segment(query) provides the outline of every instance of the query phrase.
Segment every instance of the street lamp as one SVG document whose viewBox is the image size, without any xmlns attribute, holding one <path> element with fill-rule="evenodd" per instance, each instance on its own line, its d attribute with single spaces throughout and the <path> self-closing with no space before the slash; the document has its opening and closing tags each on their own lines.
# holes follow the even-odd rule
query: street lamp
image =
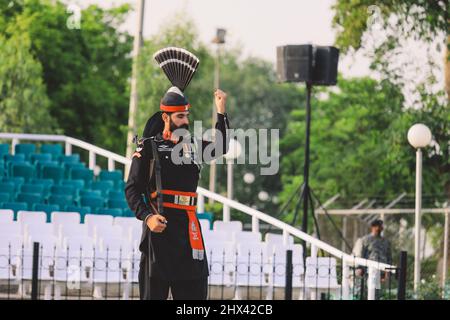
<svg viewBox="0 0 450 320">
<path fill-rule="evenodd" d="M 229 143 L 229 147 L 228 151 L 224 156 L 227 162 L 227 198 L 232 200 L 233 196 L 233 161 L 238 158 L 241 154 L 242 150 L 241 144 L 235 139 L 230 139 Z M 230 221 L 230 211 L 229 207 L 224 205 L 224 212 L 223 221 Z"/>
<path fill-rule="evenodd" d="M 218 89 L 220 85 L 220 48 L 225 42 L 226 30 L 222 28 L 218 28 L 216 31 L 216 36 L 213 38 L 212 43 L 217 44 L 216 58 L 215 61 L 214 84 L 214 88 Z M 215 192 L 216 172 L 216 163 L 214 159 L 210 164 L 209 190 L 212 192 Z M 213 130 L 212 137 L 213 141 L 215 137 L 214 127 L 215 129 L 215 124 L 217 119 L 215 107 L 213 102 L 212 111 L 212 128 Z M 212 204 L 214 202 L 212 198 L 209 198 L 209 203 Z"/>
<path fill-rule="evenodd" d="M 409 129 L 407 137 L 409 142 L 416 150 L 416 175 L 415 198 L 415 250 L 414 273 L 414 290 L 416 293 L 420 283 L 420 242 L 421 220 L 422 184 L 422 153 L 421 149 L 429 145 L 432 138 L 431 130 L 425 125 L 419 123 L 414 125 Z"/>
</svg>

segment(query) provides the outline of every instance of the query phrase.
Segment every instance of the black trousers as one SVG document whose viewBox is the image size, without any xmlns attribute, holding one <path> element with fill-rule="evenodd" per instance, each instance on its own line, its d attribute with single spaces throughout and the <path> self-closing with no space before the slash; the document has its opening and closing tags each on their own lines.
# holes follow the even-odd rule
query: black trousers
<svg viewBox="0 0 450 320">
<path fill-rule="evenodd" d="M 205 278 L 201 278 L 189 280 L 179 280 L 170 282 L 156 278 L 150 278 L 149 290 L 149 294 L 148 299 L 153 300 L 167 300 L 169 292 L 169 287 L 174 300 L 207 300 L 208 280 L 205 276 Z"/>
</svg>

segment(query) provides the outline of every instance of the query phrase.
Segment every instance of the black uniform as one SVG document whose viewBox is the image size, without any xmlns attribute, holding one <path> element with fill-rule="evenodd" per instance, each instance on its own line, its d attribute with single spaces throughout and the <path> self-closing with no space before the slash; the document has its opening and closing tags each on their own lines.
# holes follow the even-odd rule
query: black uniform
<svg viewBox="0 0 450 320">
<path fill-rule="evenodd" d="M 161 233 L 152 233 L 147 226 L 145 220 L 147 216 L 154 213 L 149 205 L 150 194 L 156 190 L 155 174 L 150 173 L 150 164 L 154 156 L 152 150 L 151 141 L 154 140 L 161 169 L 161 175 L 162 189 L 174 190 L 188 192 L 196 192 L 201 168 L 201 164 L 198 160 L 199 153 L 203 151 L 206 147 L 211 148 L 211 142 L 201 140 L 194 143 L 194 140 L 177 142 L 187 144 L 187 149 L 183 147 L 184 164 L 174 164 L 171 157 L 172 149 L 176 146 L 172 141 L 163 139 L 161 132 L 140 144 L 133 157 L 129 175 L 125 190 L 127 200 L 130 208 L 134 211 L 137 218 L 143 221 L 143 230 L 140 244 L 141 258 L 139 276 L 140 295 L 141 299 L 166 299 L 169 287 L 170 287 L 174 299 L 206 299 L 207 291 L 208 264 L 205 253 L 203 260 L 194 260 L 192 256 L 192 249 L 190 244 L 188 228 L 188 216 L 184 210 L 164 207 L 162 215 L 167 219 L 167 228 Z M 229 139 L 226 130 L 229 126 L 227 115 L 218 114 L 218 121 L 215 126 L 222 134 L 223 139 L 214 146 L 213 158 L 221 157 L 227 151 Z M 211 158 L 204 157 L 203 161 L 211 160 Z"/>
</svg>

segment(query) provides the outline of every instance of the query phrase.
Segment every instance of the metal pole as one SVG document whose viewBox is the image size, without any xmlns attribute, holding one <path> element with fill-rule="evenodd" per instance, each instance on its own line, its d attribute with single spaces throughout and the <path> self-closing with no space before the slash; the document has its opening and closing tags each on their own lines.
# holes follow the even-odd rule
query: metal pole
<svg viewBox="0 0 450 320">
<path fill-rule="evenodd" d="M 38 298 L 38 291 L 39 287 L 38 285 L 38 281 L 39 253 L 39 243 L 34 241 L 33 246 L 32 269 L 32 279 L 31 296 L 31 300 L 37 300 Z"/>
<path fill-rule="evenodd" d="M 443 263 L 442 284 L 443 291 L 444 289 L 445 291 L 445 286 L 447 275 L 447 271 L 448 251 L 449 231 L 449 212 L 448 208 L 445 212 L 444 238 L 444 242 Z"/>
<path fill-rule="evenodd" d="M 286 253 L 286 273 L 285 292 L 285 300 L 292 300 L 292 283 L 293 271 L 292 254 L 292 250 L 287 250 Z"/>
<path fill-rule="evenodd" d="M 399 268 L 398 273 L 398 286 L 397 299 L 400 300 L 405 300 L 406 298 L 406 290 L 407 270 L 407 252 L 403 250 L 400 254 Z"/>
<path fill-rule="evenodd" d="M 133 53 L 134 53 L 132 69 L 131 85 L 131 89 L 129 107 L 128 129 L 126 157 L 129 158 L 131 157 L 133 150 L 133 142 L 132 144 L 133 135 L 137 132 L 136 125 L 136 114 L 138 97 L 137 88 L 138 58 L 143 41 L 143 30 L 144 16 L 145 0 L 138 0 L 137 14 L 138 20 L 136 33 L 134 38 Z M 125 175 L 128 176 L 128 170 L 125 170 Z"/>
<path fill-rule="evenodd" d="M 414 269 L 414 292 L 417 292 L 420 284 L 420 246 L 421 216 L 421 197 L 422 189 L 421 191 L 422 179 L 422 152 L 420 148 L 418 148 L 416 154 L 416 183 L 415 206 L 415 246 Z"/>
<path fill-rule="evenodd" d="M 346 248 L 346 245 L 345 240 L 347 237 L 347 216 L 345 216 L 342 218 L 342 222 L 343 226 L 342 229 L 343 239 L 341 245 L 341 251 L 345 252 Z"/>
<path fill-rule="evenodd" d="M 232 200 L 233 196 L 233 166 L 232 159 L 227 159 L 227 198 L 231 200 Z M 224 214 L 223 221 L 230 221 L 230 210 L 229 206 L 224 205 Z"/>
<path fill-rule="evenodd" d="M 220 45 L 218 42 L 217 47 L 217 51 L 215 63 L 214 86 L 216 89 L 219 88 L 220 82 Z M 216 172 L 216 161 L 212 160 L 210 164 L 209 190 L 212 192 L 215 192 Z M 214 142 L 215 136 L 215 124 L 217 120 L 217 114 L 214 101 L 213 103 L 212 110 L 212 139 Z M 211 198 L 208 199 L 209 204 L 213 204 L 214 200 Z"/>
<path fill-rule="evenodd" d="M 311 111 L 311 107 L 310 102 L 311 98 L 312 84 L 308 82 L 306 84 L 307 93 L 306 106 L 306 135 L 305 150 L 304 173 L 304 181 L 303 204 L 302 232 L 307 233 L 308 221 L 308 199 L 310 190 L 309 189 L 309 166 L 310 158 L 309 160 L 310 154 L 310 133 Z"/>
</svg>

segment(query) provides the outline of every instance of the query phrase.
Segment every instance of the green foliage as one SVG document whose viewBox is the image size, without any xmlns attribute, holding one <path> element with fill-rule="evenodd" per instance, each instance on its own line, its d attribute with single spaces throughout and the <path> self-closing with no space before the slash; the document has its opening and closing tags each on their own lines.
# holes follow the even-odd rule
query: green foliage
<svg viewBox="0 0 450 320">
<path fill-rule="evenodd" d="M 42 67 L 39 62 L 34 59 L 30 53 L 30 39 L 25 35 L 16 35 L 7 39 L 0 35 L 0 74 L 0 131 L 4 132 L 47 133 L 55 132 L 56 126 L 55 122 L 49 114 L 49 108 L 50 102 L 46 93 L 45 86 L 42 80 Z"/>
</svg>

